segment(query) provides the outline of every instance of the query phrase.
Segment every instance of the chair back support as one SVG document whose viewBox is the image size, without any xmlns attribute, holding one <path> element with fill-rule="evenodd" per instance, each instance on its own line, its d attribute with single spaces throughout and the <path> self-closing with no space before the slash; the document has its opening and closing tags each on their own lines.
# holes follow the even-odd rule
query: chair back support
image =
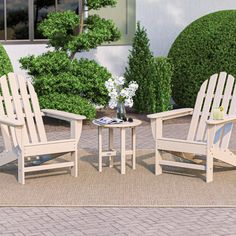
<svg viewBox="0 0 236 236">
<path fill-rule="evenodd" d="M 233 76 L 228 74 L 224 72 L 219 73 L 221 74 L 216 74 L 210 77 L 210 79 L 205 81 L 202 85 L 198 94 L 196 101 L 192 118 L 188 135 L 188 140 L 197 141 L 201 141 L 206 142 L 207 137 L 206 132 L 206 120 L 213 118 L 213 108 L 223 106 L 226 115 L 236 114 L 236 91 L 235 80 Z M 228 147 L 233 125 L 231 124 L 222 127 L 217 131 L 216 136 L 214 143 L 221 147 Z"/>
<path fill-rule="evenodd" d="M 42 118 L 42 114 L 40 110 L 38 99 L 33 86 L 30 81 L 26 80 L 23 76 L 14 74 L 15 73 L 9 73 L 7 76 L 5 75 L 0 78 L 0 86 L 1 92 L 0 101 L 0 116 L 6 116 L 12 119 L 16 119 L 25 123 L 23 130 L 23 138 L 25 144 L 32 143 L 47 142 L 46 134 Z M 1 125 L 1 129 L 4 142 L 5 148 L 9 150 L 12 146 L 17 146 L 17 140 L 14 128 L 10 128 L 5 125 Z"/>
</svg>

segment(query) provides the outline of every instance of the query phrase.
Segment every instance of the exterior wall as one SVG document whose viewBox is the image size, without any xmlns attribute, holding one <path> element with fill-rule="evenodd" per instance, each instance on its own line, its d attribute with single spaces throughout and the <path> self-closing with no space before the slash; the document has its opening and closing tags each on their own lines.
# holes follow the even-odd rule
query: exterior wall
<svg viewBox="0 0 236 236">
<path fill-rule="evenodd" d="M 175 39 L 182 30 L 189 24 L 196 19 L 209 13 L 226 9 L 236 9 L 236 0 L 155 0 L 136 0 L 136 13 L 137 21 L 140 21 L 142 25 L 146 28 L 151 42 L 151 48 L 156 56 L 167 55 L 170 48 Z M 124 72 L 124 70 L 129 52 L 130 46 L 103 46 L 88 53 L 84 53 L 82 56 L 97 60 L 102 65 L 107 67 L 113 74 L 120 75 Z M 4 45 L 10 57 L 16 72 L 22 72 L 18 61 L 20 57 L 33 54 L 37 55 L 48 50 L 45 45 L 39 44 L 41 45 Z"/>
</svg>

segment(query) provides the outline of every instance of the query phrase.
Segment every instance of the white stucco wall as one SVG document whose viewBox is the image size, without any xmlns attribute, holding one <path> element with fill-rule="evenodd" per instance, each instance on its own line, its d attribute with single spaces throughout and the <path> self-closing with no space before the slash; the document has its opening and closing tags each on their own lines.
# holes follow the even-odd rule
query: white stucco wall
<svg viewBox="0 0 236 236">
<path fill-rule="evenodd" d="M 151 48 L 156 56 L 167 55 L 170 48 L 175 39 L 182 30 L 189 24 L 196 19 L 211 12 L 227 9 L 236 9 L 236 0 L 144 0 L 136 0 L 136 17 L 147 30 L 151 45 Z M 81 56 L 94 59 L 102 65 L 107 67 L 113 74 L 121 75 L 124 71 L 130 47 L 128 46 L 104 46 L 90 52 L 82 54 Z M 18 61 L 21 57 L 33 54 L 37 55 L 47 50 L 45 45 L 39 44 L 41 45 L 4 45 L 7 51 L 13 64 L 15 71 L 20 72 L 21 71 L 20 66 Z"/>
</svg>

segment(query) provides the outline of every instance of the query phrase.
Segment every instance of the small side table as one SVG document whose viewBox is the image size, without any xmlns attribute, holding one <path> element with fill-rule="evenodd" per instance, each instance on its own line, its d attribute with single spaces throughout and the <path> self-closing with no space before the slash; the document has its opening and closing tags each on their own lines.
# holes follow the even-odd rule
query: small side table
<svg viewBox="0 0 236 236">
<path fill-rule="evenodd" d="M 113 167 L 113 157 L 117 155 L 117 151 L 115 150 L 114 149 L 114 129 L 119 127 L 120 131 L 120 140 L 121 168 L 121 174 L 125 174 L 126 156 L 127 155 L 132 155 L 132 168 L 135 169 L 136 167 L 136 127 L 142 124 L 141 120 L 134 119 L 133 122 L 124 122 L 120 124 L 100 125 L 96 124 L 98 123 L 93 122 L 94 125 L 98 126 L 98 141 L 99 163 L 99 172 L 102 172 L 102 157 L 108 156 L 109 158 L 109 167 Z M 109 150 L 107 151 L 102 150 L 102 132 L 104 128 L 108 128 L 109 130 Z M 130 150 L 126 150 L 126 130 L 127 128 L 131 128 L 132 136 L 132 149 Z"/>
</svg>

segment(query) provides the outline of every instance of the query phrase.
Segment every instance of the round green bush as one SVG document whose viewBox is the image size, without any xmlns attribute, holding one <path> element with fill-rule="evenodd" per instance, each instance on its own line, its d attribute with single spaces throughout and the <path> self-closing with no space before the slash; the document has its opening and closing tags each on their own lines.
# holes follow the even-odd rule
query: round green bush
<svg viewBox="0 0 236 236">
<path fill-rule="evenodd" d="M 2 76 L 10 72 L 13 72 L 13 68 L 10 60 L 3 46 L 0 43 L 0 76 Z"/>
<path fill-rule="evenodd" d="M 94 106 L 87 100 L 78 95 L 68 94 L 51 93 L 47 95 L 39 96 L 39 101 L 41 108 L 53 109 L 60 110 L 77 114 L 86 116 L 87 119 L 91 120 L 95 118 L 96 116 L 96 110 Z"/>
<path fill-rule="evenodd" d="M 193 107 L 196 99 L 197 93 L 203 81 L 207 79 L 213 74 L 223 71 L 225 71 L 235 76 L 236 74 L 236 10 L 226 10 L 213 13 L 205 16 L 197 20 L 188 26 L 178 37 L 174 43 L 169 53 L 168 57 L 171 58 L 174 65 L 173 88 L 173 98 L 178 105 L 182 107 Z"/>
</svg>

